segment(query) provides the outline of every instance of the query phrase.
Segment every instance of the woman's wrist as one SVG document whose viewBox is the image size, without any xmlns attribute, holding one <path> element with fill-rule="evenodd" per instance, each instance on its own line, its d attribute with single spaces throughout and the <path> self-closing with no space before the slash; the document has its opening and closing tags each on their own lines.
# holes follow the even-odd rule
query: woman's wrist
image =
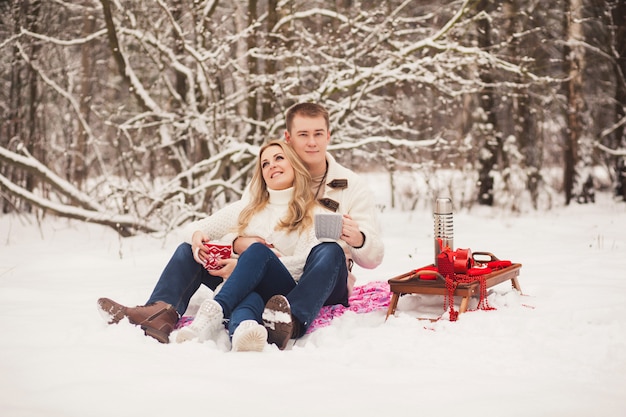
<svg viewBox="0 0 626 417">
<path fill-rule="evenodd" d="M 231 245 L 233 254 L 239 255 L 237 254 L 240 254 L 236 251 L 235 246 L 236 242 L 239 238 L 239 236 L 236 236 L 233 240 Z"/>
</svg>

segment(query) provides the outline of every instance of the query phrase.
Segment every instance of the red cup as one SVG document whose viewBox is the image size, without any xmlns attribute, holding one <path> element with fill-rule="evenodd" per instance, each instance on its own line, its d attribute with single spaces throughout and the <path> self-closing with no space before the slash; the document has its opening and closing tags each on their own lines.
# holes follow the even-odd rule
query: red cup
<svg viewBox="0 0 626 417">
<path fill-rule="evenodd" d="M 205 242 L 204 244 L 208 251 L 205 267 L 208 270 L 217 270 L 222 268 L 223 266 L 218 264 L 218 260 L 226 259 L 230 258 L 232 246 L 229 244 L 217 242 Z"/>
</svg>

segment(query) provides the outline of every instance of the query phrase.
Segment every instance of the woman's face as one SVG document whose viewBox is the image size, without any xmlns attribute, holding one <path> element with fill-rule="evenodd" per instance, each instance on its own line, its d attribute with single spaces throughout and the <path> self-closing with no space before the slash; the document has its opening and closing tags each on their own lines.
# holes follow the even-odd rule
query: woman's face
<svg viewBox="0 0 626 417">
<path fill-rule="evenodd" d="M 260 156 L 260 161 L 263 178 L 269 189 L 278 190 L 283 190 L 292 186 L 295 178 L 295 173 L 291 164 L 285 155 L 281 147 L 276 145 L 272 145 L 265 149 Z"/>
</svg>

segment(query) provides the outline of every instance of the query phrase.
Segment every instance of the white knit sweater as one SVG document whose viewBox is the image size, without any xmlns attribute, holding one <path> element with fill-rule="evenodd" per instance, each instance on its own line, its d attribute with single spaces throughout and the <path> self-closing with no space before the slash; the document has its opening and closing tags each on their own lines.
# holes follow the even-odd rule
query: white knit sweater
<svg viewBox="0 0 626 417">
<path fill-rule="evenodd" d="M 269 203 L 262 211 L 255 214 L 242 235 L 249 236 L 258 236 L 273 244 L 275 251 L 294 279 L 298 281 L 302 273 L 306 259 L 313 247 L 320 243 L 315 236 L 314 228 L 310 227 L 300 235 L 296 231 L 288 232 L 284 230 L 276 231 L 275 227 L 286 214 L 289 202 L 293 194 L 293 187 L 285 190 L 268 190 L 270 195 Z M 236 236 L 239 215 L 247 203 L 247 201 L 240 200 L 221 209 L 208 217 L 189 224 L 185 229 L 186 241 L 191 244 L 191 237 L 195 231 L 201 231 L 212 240 L 219 240 L 227 236 Z"/>
</svg>

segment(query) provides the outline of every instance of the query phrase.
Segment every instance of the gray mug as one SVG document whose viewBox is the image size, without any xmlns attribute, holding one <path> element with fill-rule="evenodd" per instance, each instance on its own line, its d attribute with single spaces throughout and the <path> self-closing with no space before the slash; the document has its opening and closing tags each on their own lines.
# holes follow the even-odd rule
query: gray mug
<svg viewBox="0 0 626 417">
<path fill-rule="evenodd" d="M 315 233 L 318 240 L 322 242 L 333 242 L 339 240 L 342 234 L 343 220 L 342 214 L 338 213 L 319 213 L 315 215 Z"/>
</svg>

